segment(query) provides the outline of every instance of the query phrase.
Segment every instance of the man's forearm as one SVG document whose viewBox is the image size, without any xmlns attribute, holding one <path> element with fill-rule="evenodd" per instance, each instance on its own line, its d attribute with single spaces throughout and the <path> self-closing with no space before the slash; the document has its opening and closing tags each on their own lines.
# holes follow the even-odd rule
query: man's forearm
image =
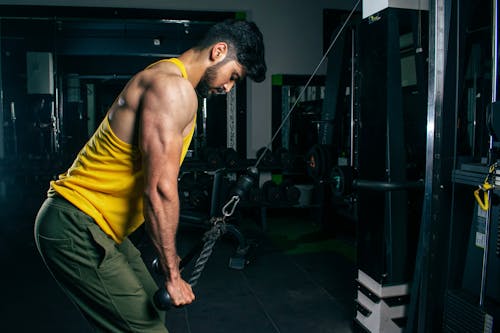
<svg viewBox="0 0 500 333">
<path fill-rule="evenodd" d="M 155 209 L 151 203 L 147 204 L 145 208 L 146 222 L 147 230 L 154 246 L 160 258 L 160 265 L 170 279 L 177 279 L 180 275 L 178 267 L 179 262 L 176 247 L 176 237 L 179 215 L 179 202 L 178 197 L 163 201 L 160 209 Z"/>
</svg>

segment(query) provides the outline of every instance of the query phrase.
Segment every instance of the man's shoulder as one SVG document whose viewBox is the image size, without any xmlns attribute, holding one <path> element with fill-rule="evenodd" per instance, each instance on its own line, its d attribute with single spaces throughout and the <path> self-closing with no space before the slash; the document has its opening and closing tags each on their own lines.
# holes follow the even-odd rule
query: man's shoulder
<svg viewBox="0 0 500 333">
<path fill-rule="evenodd" d="M 151 64 L 143 70 L 143 72 L 148 73 L 154 73 L 167 76 L 173 76 L 182 78 L 182 72 L 180 68 L 174 63 L 170 61 L 167 61 L 170 59 L 165 59 L 158 61 Z"/>
<path fill-rule="evenodd" d="M 158 87 L 161 88 L 174 88 L 181 89 L 194 90 L 194 89 L 187 79 L 183 78 L 179 73 L 173 70 L 169 70 L 164 68 L 150 68 L 143 71 L 137 74 L 145 85 L 154 88 Z"/>
<path fill-rule="evenodd" d="M 170 71 L 156 70 L 151 71 L 147 70 L 137 74 L 141 76 L 140 80 L 144 88 L 143 93 L 154 98 L 158 98 L 165 107 L 171 106 L 192 108 L 196 108 L 198 99 L 194 88 L 188 80 Z"/>
</svg>

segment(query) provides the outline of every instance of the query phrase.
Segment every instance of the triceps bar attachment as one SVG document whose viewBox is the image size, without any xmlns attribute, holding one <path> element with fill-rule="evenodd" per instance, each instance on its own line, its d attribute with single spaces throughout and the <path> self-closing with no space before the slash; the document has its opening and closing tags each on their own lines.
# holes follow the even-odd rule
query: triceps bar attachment
<svg viewBox="0 0 500 333">
<path fill-rule="evenodd" d="M 237 238 L 240 244 L 236 252 L 247 251 L 246 242 L 242 244 L 242 240 L 238 232 L 234 232 L 234 227 L 226 223 L 226 219 L 233 215 L 240 198 L 244 197 L 253 184 L 258 175 L 258 171 L 255 167 L 247 168 L 247 174 L 241 175 L 235 186 L 230 192 L 230 199 L 222 209 L 222 217 L 213 217 L 211 220 L 212 226 L 204 235 L 201 241 L 196 244 L 180 261 L 179 268 L 182 271 L 189 262 L 199 253 L 199 255 L 194 265 L 193 271 L 188 282 L 193 288 L 196 285 L 218 239 L 228 231 Z M 153 299 L 156 307 L 162 310 L 167 310 L 172 306 L 171 297 L 163 285 L 154 295 Z M 155 258 L 152 263 L 153 271 L 159 274 L 163 274 L 158 258 Z M 242 268 L 242 265 L 234 264 L 229 263 L 234 268 Z"/>
</svg>

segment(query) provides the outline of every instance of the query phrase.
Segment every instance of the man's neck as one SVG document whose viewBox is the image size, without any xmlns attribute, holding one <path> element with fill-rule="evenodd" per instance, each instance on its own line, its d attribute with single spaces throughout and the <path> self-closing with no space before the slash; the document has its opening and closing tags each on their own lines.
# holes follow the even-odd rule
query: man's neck
<svg viewBox="0 0 500 333">
<path fill-rule="evenodd" d="M 210 64 L 208 59 L 209 59 L 207 52 L 205 50 L 199 51 L 193 49 L 189 49 L 178 57 L 179 60 L 182 61 L 186 69 L 188 75 L 188 79 L 193 86 L 196 87 L 201 79 L 206 70 Z"/>
</svg>

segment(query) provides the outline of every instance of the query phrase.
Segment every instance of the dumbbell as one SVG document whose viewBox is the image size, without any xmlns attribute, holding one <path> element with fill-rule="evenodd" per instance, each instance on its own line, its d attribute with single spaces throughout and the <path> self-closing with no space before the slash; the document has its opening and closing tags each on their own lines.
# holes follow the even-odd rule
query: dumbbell
<svg viewBox="0 0 500 333">
<path fill-rule="evenodd" d="M 222 154 L 224 161 L 226 167 L 230 169 L 232 168 L 236 168 L 238 166 L 239 162 L 239 156 L 235 149 L 231 148 L 227 148 L 223 150 Z"/>
<path fill-rule="evenodd" d="M 301 194 L 300 191 L 294 184 L 291 180 L 287 179 L 280 184 L 280 187 L 285 199 L 288 203 L 294 204 L 298 202 L 299 199 Z"/>
</svg>

